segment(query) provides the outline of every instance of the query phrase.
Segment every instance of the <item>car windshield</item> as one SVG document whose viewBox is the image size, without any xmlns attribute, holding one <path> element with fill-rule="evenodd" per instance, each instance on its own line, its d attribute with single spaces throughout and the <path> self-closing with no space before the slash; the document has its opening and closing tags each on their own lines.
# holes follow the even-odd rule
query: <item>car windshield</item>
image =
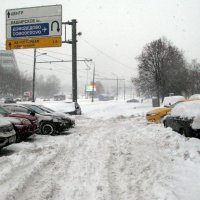
<svg viewBox="0 0 200 200">
<path fill-rule="evenodd" d="M 169 106 L 169 108 L 173 108 L 178 104 L 182 102 L 180 101 L 177 102 Z"/>
<path fill-rule="evenodd" d="M 55 111 L 42 105 L 37 106 L 44 111 L 49 113 L 54 112 L 55 112 Z"/>
<path fill-rule="evenodd" d="M 35 113 L 42 114 L 47 114 L 47 112 L 37 106 L 33 105 L 25 104 L 24 106 L 28 108 L 33 110 Z"/>
</svg>

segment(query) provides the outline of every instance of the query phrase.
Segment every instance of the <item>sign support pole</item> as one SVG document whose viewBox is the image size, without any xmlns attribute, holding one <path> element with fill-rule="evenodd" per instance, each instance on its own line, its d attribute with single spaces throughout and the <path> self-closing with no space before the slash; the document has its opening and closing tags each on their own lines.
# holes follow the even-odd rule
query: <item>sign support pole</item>
<svg viewBox="0 0 200 200">
<path fill-rule="evenodd" d="M 76 35 L 77 37 L 76 30 L 76 24 L 77 22 L 74 18 L 72 21 L 72 98 L 73 102 L 77 102 L 77 51 L 76 42 L 77 44 Z"/>
<path fill-rule="evenodd" d="M 65 40 L 61 42 L 63 43 L 67 43 L 72 44 L 72 100 L 73 102 L 77 102 L 77 39 L 76 26 L 77 22 L 76 19 L 73 19 L 69 22 L 64 22 L 61 24 L 65 25 Z M 72 27 L 72 39 L 70 40 L 66 40 L 66 25 L 71 25 Z"/>
<path fill-rule="evenodd" d="M 35 102 L 35 79 L 36 65 L 36 48 L 34 48 L 34 58 L 33 71 L 33 80 L 32 93 L 32 102 Z"/>
</svg>

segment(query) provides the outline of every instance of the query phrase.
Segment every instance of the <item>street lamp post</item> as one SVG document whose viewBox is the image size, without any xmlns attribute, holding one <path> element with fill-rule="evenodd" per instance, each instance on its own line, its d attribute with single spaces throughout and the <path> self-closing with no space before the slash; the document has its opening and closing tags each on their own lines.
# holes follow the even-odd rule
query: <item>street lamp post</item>
<svg viewBox="0 0 200 200">
<path fill-rule="evenodd" d="M 92 89 L 92 100 L 90 101 L 94 102 L 94 90 L 95 76 L 95 63 L 93 61 L 93 66 L 94 64 L 93 69 L 93 76 Z"/>
<path fill-rule="evenodd" d="M 36 57 L 43 55 L 46 55 L 48 53 L 42 53 L 38 55 L 35 54 L 37 54 L 36 49 L 35 47 L 34 52 L 34 57 L 33 72 L 33 80 L 32 95 L 32 102 L 35 102 L 35 81 L 36 67 Z"/>
</svg>

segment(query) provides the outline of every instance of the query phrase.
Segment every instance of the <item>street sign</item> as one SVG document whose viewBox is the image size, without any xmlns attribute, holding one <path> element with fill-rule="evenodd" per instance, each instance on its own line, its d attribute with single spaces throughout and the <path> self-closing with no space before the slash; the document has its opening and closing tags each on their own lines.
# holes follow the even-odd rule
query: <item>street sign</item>
<svg viewBox="0 0 200 200">
<path fill-rule="evenodd" d="M 17 37 L 18 38 L 23 37 L 40 36 L 48 36 L 49 34 L 49 24 L 47 23 L 41 23 L 39 24 L 30 24 L 24 25 L 12 26 L 11 29 L 11 37 L 13 38 Z"/>
<path fill-rule="evenodd" d="M 20 49 L 21 48 L 37 48 L 35 47 L 27 47 L 34 45 L 27 45 L 30 44 L 30 41 L 26 39 L 31 39 L 33 42 L 35 37 L 40 42 L 36 42 L 38 45 L 43 44 L 47 44 L 46 48 L 47 47 L 51 46 L 47 43 L 47 39 L 42 40 L 42 38 L 47 38 L 60 37 L 61 41 L 62 29 L 62 5 L 52 5 L 50 6 L 45 6 L 25 8 L 13 9 L 6 10 L 6 39 L 7 39 L 6 43 L 11 44 L 10 46 L 14 48 L 16 46 L 18 47 L 18 45 L 15 45 L 17 41 L 17 43 L 26 43 L 26 45 L 21 45 Z M 50 43 L 54 46 L 53 39 L 49 39 Z M 18 40 L 15 42 L 10 40 Z M 22 38 L 24 42 L 21 40 Z"/>
<path fill-rule="evenodd" d="M 52 37 L 48 38 L 49 37 L 45 38 L 32 38 L 12 40 L 7 40 L 6 43 L 6 48 L 7 50 L 16 49 L 33 48 L 37 48 L 54 47 L 60 47 L 62 43 L 61 37 Z"/>
</svg>

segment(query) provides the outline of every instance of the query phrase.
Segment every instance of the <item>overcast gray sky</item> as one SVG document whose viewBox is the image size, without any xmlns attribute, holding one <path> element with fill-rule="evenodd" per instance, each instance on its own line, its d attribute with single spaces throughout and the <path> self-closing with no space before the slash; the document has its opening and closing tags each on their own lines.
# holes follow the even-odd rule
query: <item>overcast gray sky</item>
<svg viewBox="0 0 200 200">
<path fill-rule="evenodd" d="M 137 62 L 135 59 L 141 52 L 145 44 L 164 36 L 183 51 L 187 60 L 196 59 L 200 62 L 200 30 L 199 26 L 200 12 L 200 0 L 56 0 L 8 0 L 1 3 L 1 18 L 0 29 L 1 35 L 0 40 L 2 50 L 5 44 L 5 10 L 9 9 L 38 6 L 47 5 L 62 4 L 63 8 L 63 21 L 68 21 L 72 19 L 78 19 L 77 30 L 82 32 L 82 36 L 78 39 L 77 49 L 78 47 L 78 57 L 92 58 L 95 62 L 97 75 L 103 77 L 112 77 L 116 76 L 123 78 L 129 81 L 131 76 L 137 75 Z M 63 82 L 71 83 L 71 63 L 62 63 L 58 64 L 37 64 L 37 75 L 42 74 L 56 74 Z M 18 63 L 20 70 L 31 76 L 32 72 L 33 58 L 33 49 L 24 50 L 15 50 Z M 71 45 L 67 44 L 63 44 L 62 48 L 49 48 L 37 50 L 41 52 L 47 51 L 47 55 L 63 59 L 71 59 Z M 83 86 L 86 81 L 86 64 L 79 62 L 78 65 L 79 88 Z M 54 59 L 47 56 L 41 56 L 37 59 L 50 60 Z M 68 28 L 68 38 L 71 39 L 70 26 Z M 89 80 L 92 76 L 92 70 L 89 73 Z"/>
</svg>

